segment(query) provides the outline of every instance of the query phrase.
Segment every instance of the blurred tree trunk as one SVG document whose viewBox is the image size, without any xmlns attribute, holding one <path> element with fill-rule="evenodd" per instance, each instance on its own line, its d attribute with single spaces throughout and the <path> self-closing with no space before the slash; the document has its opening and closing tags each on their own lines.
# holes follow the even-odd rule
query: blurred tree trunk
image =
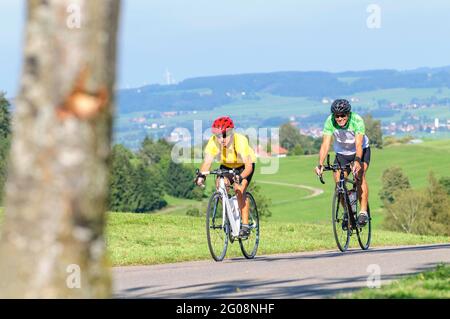
<svg viewBox="0 0 450 319">
<path fill-rule="evenodd" d="M 89 1 L 85 0 L 29 0 L 28 5 L 24 61 L 21 83 L 21 88 L 13 121 L 13 136 L 6 190 L 5 217 L 1 232 L 0 251 L 0 298 L 96 298 L 109 297 L 111 293 L 111 277 L 106 257 L 105 241 L 103 235 L 107 205 L 110 148 L 113 112 L 113 91 L 115 83 L 116 43 L 120 5 L 120 0 Z"/>
</svg>

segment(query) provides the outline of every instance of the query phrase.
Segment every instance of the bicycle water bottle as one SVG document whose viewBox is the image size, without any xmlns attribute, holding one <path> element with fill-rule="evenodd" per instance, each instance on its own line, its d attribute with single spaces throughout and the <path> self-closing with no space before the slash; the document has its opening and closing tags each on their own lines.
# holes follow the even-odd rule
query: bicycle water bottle
<svg viewBox="0 0 450 319">
<path fill-rule="evenodd" d="M 231 199 L 232 206 L 232 210 L 234 219 L 234 221 L 240 228 L 240 212 L 237 197 L 235 196 L 234 195 Z"/>
</svg>

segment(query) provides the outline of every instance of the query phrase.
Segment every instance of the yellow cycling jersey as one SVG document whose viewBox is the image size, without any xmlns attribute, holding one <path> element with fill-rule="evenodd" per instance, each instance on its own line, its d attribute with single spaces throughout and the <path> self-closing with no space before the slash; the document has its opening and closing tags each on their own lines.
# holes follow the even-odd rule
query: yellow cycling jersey
<svg viewBox="0 0 450 319">
<path fill-rule="evenodd" d="M 219 160 L 221 164 L 231 168 L 236 168 L 241 167 L 244 163 L 244 158 L 250 157 L 252 163 L 256 163 L 256 157 L 253 149 L 249 145 L 247 137 L 243 135 L 238 133 L 234 133 L 233 140 L 228 147 L 222 147 L 218 141 L 216 136 L 214 135 L 210 138 L 206 146 L 205 150 L 205 154 L 215 157 Z"/>
</svg>

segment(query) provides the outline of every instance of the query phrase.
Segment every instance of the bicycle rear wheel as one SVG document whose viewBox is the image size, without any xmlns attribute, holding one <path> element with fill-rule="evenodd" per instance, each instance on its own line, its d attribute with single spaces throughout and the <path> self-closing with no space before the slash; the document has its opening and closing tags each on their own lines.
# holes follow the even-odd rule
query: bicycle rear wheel
<svg viewBox="0 0 450 319">
<path fill-rule="evenodd" d="M 223 226 L 223 202 L 220 193 L 214 193 L 209 200 L 206 217 L 206 229 L 208 245 L 211 255 L 215 261 L 222 261 L 226 255 L 228 243 L 228 234 L 230 230 L 229 224 L 226 218 Z"/>
<path fill-rule="evenodd" d="M 247 193 L 247 198 L 250 202 L 249 217 L 249 221 L 250 233 L 248 239 L 239 239 L 239 243 L 243 254 L 247 259 L 253 259 L 255 256 L 259 245 L 260 235 L 260 229 L 259 216 L 255 200 L 251 193 Z"/>
<path fill-rule="evenodd" d="M 340 193 L 336 190 L 333 199 L 332 214 L 333 230 L 336 243 L 340 251 L 344 252 L 348 249 L 350 238 L 350 233 L 348 225 L 349 222 L 345 223 L 344 220 L 344 216 L 347 215 L 347 220 L 350 221 L 350 216 L 348 215 L 348 211 L 345 199 L 344 194 Z"/>
<path fill-rule="evenodd" d="M 371 221 L 370 208 L 368 205 L 368 211 L 367 209 L 368 216 L 368 220 L 367 224 L 363 227 L 356 226 L 356 230 L 359 244 L 361 248 L 361 249 L 366 250 L 369 248 L 371 240 Z"/>
</svg>

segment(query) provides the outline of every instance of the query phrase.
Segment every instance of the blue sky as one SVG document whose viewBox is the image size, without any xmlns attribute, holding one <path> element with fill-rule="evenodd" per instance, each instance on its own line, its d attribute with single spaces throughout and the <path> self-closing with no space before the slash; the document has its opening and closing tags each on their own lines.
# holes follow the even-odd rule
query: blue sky
<svg viewBox="0 0 450 319">
<path fill-rule="evenodd" d="M 333 71 L 376 69 L 382 68 L 409 69 L 425 66 L 432 67 L 450 65 L 450 1 L 428 0 L 425 5 L 423 0 L 385 0 L 381 1 L 351 0 L 332 1 L 328 0 L 295 1 L 291 0 L 214 0 L 123 0 L 119 50 L 119 88 L 135 87 L 151 83 L 162 83 L 165 70 L 169 69 L 177 81 L 197 76 L 290 70 L 306 71 L 310 70 Z M 0 7 L 2 18 L 0 22 L 0 90 L 7 90 L 9 97 L 16 94 L 20 71 L 25 1 L 1 0 Z M 368 29 L 366 22 L 370 14 L 366 10 L 369 4 L 377 4 L 381 10 L 381 29 Z"/>
</svg>

